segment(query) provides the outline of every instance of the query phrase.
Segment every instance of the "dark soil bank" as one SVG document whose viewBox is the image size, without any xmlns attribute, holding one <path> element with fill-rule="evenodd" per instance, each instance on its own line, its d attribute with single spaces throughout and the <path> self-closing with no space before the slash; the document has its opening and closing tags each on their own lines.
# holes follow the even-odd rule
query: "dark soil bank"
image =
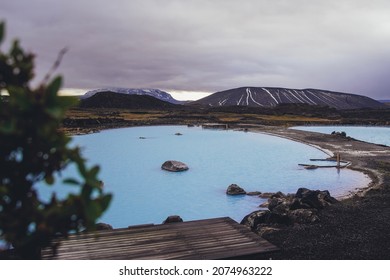
<svg viewBox="0 0 390 280">
<path fill-rule="evenodd" d="M 263 234 L 263 237 L 280 248 L 280 251 L 268 255 L 267 257 L 274 259 L 390 259 L 390 192 L 388 186 L 384 189 L 380 190 L 372 190 L 366 193 L 365 197 L 355 197 L 334 205 L 329 206 L 320 212 L 319 216 L 321 221 L 318 223 L 310 225 L 297 225 L 293 227 L 287 227 L 278 231 Z"/>
</svg>

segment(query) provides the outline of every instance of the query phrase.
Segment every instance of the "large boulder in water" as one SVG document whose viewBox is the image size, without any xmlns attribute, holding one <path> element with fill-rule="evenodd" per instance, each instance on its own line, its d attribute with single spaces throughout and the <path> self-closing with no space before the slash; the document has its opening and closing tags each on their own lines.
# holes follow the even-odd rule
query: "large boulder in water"
<svg viewBox="0 0 390 280">
<path fill-rule="evenodd" d="M 161 168 L 168 171 L 175 172 L 185 171 L 189 169 L 189 168 L 185 163 L 178 161 L 173 160 L 169 160 L 165 162 L 164 162 Z"/>
<path fill-rule="evenodd" d="M 246 191 L 237 185 L 236 184 L 232 184 L 227 188 L 226 193 L 226 194 L 231 195 L 237 195 L 246 194 Z"/>
</svg>

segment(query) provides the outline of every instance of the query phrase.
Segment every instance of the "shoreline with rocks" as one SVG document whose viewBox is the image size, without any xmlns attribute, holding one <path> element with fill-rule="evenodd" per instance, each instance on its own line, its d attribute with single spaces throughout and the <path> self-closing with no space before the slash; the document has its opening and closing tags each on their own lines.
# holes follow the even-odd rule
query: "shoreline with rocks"
<svg viewBox="0 0 390 280">
<path fill-rule="evenodd" d="M 346 168 L 364 173 L 369 177 L 371 181 L 367 187 L 363 188 L 359 188 L 347 195 L 342 197 L 337 197 L 340 199 L 344 199 L 356 195 L 364 195 L 365 192 L 373 188 L 379 188 L 384 181 L 382 173 L 377 170 L 374 166 L 366 164 L 368 161 L 372 161 L 380 159 L 386 160 L 390 160 L 390 148 L 383 145 L 375 144 L 362 141 L 347 137 L 340 136 L 339 134 L 325 134 L 292 129 L 280 128 L 273 127 L 272 129 L 268 129 L 264 128 L 251 130 L 251 131 L 270 135 L 283 138 L 310 146 L 320 150 L 326 154 L 332 159 L 335 159 L 338 153 L 342 159 L 350 163 Z"/>
<path fill-rule="evenodd" d="M 341 199 L 338 203 L 333 203 L 315 211 L 317 217 L 313 223 L 292 223 L 287 226 L 272 224 L 264 230 L 252 229 L 264 238 L 280 248 L 278 252 L 269 253 L 265 258 L 278 259 L 388 259 L 390 255 L 390 191 L 390 147 L 368 143 L 339 135 L 328 135 L 314 132 L 302 131 L 281 127 L 258 125 L 237 124 L 229 126 L 229 129 L 233 129 L 267 134 L 303 143 L 321 150 L 331 157 L 339 153 L 342 159 L 351 162 L 351 166 L 345 167 L 368 174 L 372 181 L 366 188 L 357 189 Z"/>
<path fill-rule="evenodd" d="M 346 196 L 339 198 L 339 202 L 315 209 L 315 217 L 306 213 L 300 216 L 309 219 L 314 218 L 313 222 L 307 223 L 295 223 L 291 226 L 272 222 L 269 216 L 258 218 L 258 222 L 265 221 L 262 228 L 247 225 L 254 231 L 281 249 L 279 252 L 270 253 L 265 257 L 275 259 L 390 259 L 390 147 L 365 142 L 335 134 L 325 134 L 275 127 L 255 126 L 247 129 L 250 131 L 272 135 L 303 143 L 319 149 L 332 157 L 338 152 L 344 160 L 351 161 L 350 169 L 362 172 L 370 177 L 371 182 L 366 188 L 357 189 Z M 274 201 L 271 212 L 280 204 L 286 209 L 286 201 Z"/>
</svg>

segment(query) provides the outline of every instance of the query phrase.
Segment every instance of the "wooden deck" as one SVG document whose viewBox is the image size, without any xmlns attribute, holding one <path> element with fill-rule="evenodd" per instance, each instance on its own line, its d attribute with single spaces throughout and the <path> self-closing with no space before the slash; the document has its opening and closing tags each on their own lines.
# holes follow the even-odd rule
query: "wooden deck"
<svg viewBox="0 0 390 280">
<path fill-rule="evenodd" d="M 49 250 L 43 250 L 42 259 L 86 259 L 90 260 L 97 259 L 109 260 L 113 259 L 126 260 L 135 259 L 139 260 L 144 259 L 192 259 L 219 259 L 236 258 L 256 255 L 277 250 L 278 248 L 228 217 L 159 225 L 147 225 L 128 228 L 102 231 L 73 235 L 61 242 L 56 257 L 51 256 Z"/>
</svg>

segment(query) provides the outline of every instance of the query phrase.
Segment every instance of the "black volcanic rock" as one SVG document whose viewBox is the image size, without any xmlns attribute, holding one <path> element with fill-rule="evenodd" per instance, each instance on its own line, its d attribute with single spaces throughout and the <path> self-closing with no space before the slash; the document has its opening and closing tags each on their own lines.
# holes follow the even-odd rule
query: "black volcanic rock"
<svg viewBox="0 0 390 280">
<path fill-rule="evenodd" d="M 246 194 L 246 191 L 242 188 L 240 187 L 236 184 L 233 184 L 229 185 L 229 186 L 226 191 L 226 194 L 231 195 L 237 195 Z"/>
<path fill-rule="evenodd" d="M 174 223 L 183 222 L 183 220 L 180 216 L 176 215 L 171 215 L 173 216 L 169 216 L 163 221 L 163 225 L 164 224 Z"/>
<path fill-rule="evenodd" d="M 164 162 L 161 167 L 164 171 L 165 170 L 172 172 L 179 172 L 188 170 L 189 168 L 185 163 L 178 161 L 173 160 L 169 160 L 165 162 Z"/>
<path fill-rule="evenodd" d="M 96 229 L 97 231 L 106 230 L 113 230 L 113 228 L 110 224 L 102 223 L 97 223 L 96 225 Z"/>
<path fill-rule="evenodd" d="M 296 103 L 313 105 L 314 106 L 326 106 L 338 109 L 376 108 L 384 108 L 383 104 L 375 100 L 365 96 L 315 89 L 304 89 L 300 90 L 296 89 L 261 87 L 242 87 L 240 88 L 232 89 L 215 93 L 211 95 L 191 103 L 193 105 L 200 105 L 213 107 L 236 106 L 259 107 L 274 107 L 283 104 L 296 104 Z"/>
<path fill-rule="evenodd" d="M 271 195 L 268 201 L 268 210 L 263 210 L 255 211 L 244 217 L 240 224 L 245 225 L 261 235 L 267 231 L 263 229 L 267 229 L 276 230 L 273 225 L 278 224 L 281 226 L 287 226 L 295 224 L 310 224 L 319 222 L 320 220 L 318 215 L 321 210 L 330 205 L 338 203 L 336 199 L 332 197 L 328 191 L 312 190 L 301 188 L 294 194 L 290 194 L 286 195 L 280 192 Z"/>
<path fill-rule="evenodd" d="M 161 109 L 176 108 L 181 105 L 176 105 L 171 103 L 160 100 L 151 96 L 145 95 L 135 95 L 123 94 L 107 91 L 109 92 L 99 92 L 87 98 L 81 100 L 80 107 L 87 108 L 114 108 L 137 109 Z"/>
</svg>

